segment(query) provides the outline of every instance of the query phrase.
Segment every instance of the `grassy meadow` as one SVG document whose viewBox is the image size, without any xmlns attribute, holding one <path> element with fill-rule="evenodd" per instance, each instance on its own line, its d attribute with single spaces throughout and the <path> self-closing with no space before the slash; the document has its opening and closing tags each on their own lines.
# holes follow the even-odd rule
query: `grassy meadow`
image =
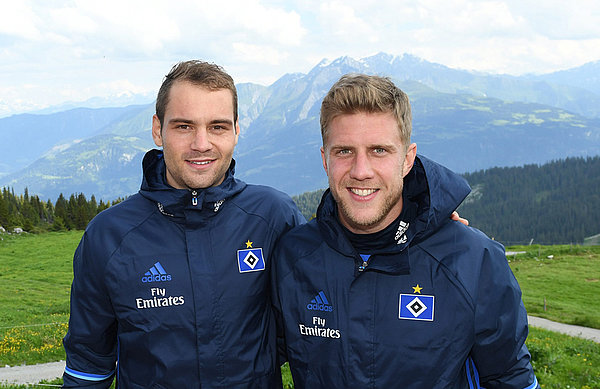
<svg viewBox="0 0 600 389">
<path fill-rule="evenodd" d="M 0 248 L 0 366 L 43 363 L 65 359 L 61 341 L 67 329 L 70 285 L 72 278 L 72 256 L 83 231 L 68 231 L 39 234 L 1 235 Z M 526 251 L 524 254 L 508 255 L 510 265 L 522 288 L 525 305 L 530 314 L 565 323 L 583 325 L 600 329 L 600 300 L 597 296 L 600 291 L 600 247 L 564 246 L 521 246 L 508 248 L 507 251 Z M 583 389 L 600 388 L 600 344 L 531 327 L 527 344 L 531 352 L 536 374 L 543 388 L 574 388 Z M 289 369 L 284 365 L 282 371 L 285 389 L 293 388 Z M 0 384 L 0 388 L 26 388 L 26 386 Z M 45 384 L 59 385 L 60 379 Z"/>
<path fill-rule="evenodd" d="M 74 250 L 82 234 L 81 230 L 80 231 L 56 232 L 36 235 L 30 234 L 18 235 L 1 235 L 0 250 L 0 366 L 40 363 L 65 359 L 61 341 L 66 332 L 68 323 L 70 286 L 72 279 L 72 258 Z"/>
<path fill-rule="evenodd" d="M 563 323 L 578 325 L 600 329 L 600 246 L 574 246 L 568 245 L 546 246 L 533 246 L 512 247 L 506 250 L 515 252 L 526 251 L 526 254 L 508 255 L 510 265 L 521 287 L 523 294 L 523 298 L 528 314 Z"/>
</svg>

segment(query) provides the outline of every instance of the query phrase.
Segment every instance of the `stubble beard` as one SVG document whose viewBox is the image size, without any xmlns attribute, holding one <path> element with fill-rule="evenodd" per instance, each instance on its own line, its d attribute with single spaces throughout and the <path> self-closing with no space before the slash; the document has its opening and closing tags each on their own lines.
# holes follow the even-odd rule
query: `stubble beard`
<svg viewBox="0 0 600 389">
<path fill-rule="evenodd" d="M 177 182 L 179 186 L 183 186 L 189 190 L 204 189 L 220 185 L 224 179 L 231 163 L 231 158 L 226 162 L 224 156 L 211 156 L 217 158 L 218 163 L 223 162 L 225 163 L 219 166 L 219 168 L 215 170 L 211 170 L 203 173 L 193 172 L 185 168 L 185 158 L 193 159 L 193 157 L 185 156 L 181 165 L 174 164 L 177 168 L 172 170 L 167 167 L 172 178 Z"/>
<path fill-rule="evenodd" d="M 219 185 L 223 182 L 226 175 L 231 162 L 229 159 L 229 163 L 225 163 L 219 167 L 219 169 L 207 172 L 203 174 L 199 173 L 188 172 L 187 177 L 185 177 L 186 185 L 191 189 L 205 189 L 211 187 L 215 187 Z"/>
<path fill-rule="evenodd" d="M 367 231 L 372 227 L 383 221 L 402 198 L 403 185 L 401 180 L 400 183 L 400 188 L 396 191 L 390 194 L 384 198 L 376 213 L 372 215 L 359 216 L 360 209 L 356 212 L 357 207 L 350 205 L 351 200 L 344 200 L 337 192 L 332 190 L 332 194 L 337 204 L 340 219 L 344 221 L 355 231 Z M 382 229 L 388 226 L 381 226 Z M 345 188 L 341 190 L 346 190 Z"/>
</svg>

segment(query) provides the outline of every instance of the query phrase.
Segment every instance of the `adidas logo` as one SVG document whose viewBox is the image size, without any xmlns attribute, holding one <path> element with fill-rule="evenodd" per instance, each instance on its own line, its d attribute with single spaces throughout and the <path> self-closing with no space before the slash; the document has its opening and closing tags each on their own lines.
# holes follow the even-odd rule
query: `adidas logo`
<svg viewBox="0 0 600 389">
<path fill-rule="evenodd" d="M 330 312 L 334 309 L 333 308 L 330 304 L 323 291 L 320 291 L 311 301 L 307 306 L 308 311 L 309 310 L 314 310 Z"/>
<path fill-rule="evenodd" d="M 401 244 L 406 243 L 407 239 L 407 237 L 405 233 L 408 229 L 410 225 L 409 223 L 402 221 L 400 221 L 399 226 L 397 230 L 395 235 L 395 239 L 397 242 L 397 244 Z"/>
<path fill-rule="evenodd" d="M 156 262 L 144 275 L 141 279 L 142 282 L 147 283 L 152 282 L 171 281 L 171 275 L 167 273 L 160 263 L 161 262 Z"/>
</svg>

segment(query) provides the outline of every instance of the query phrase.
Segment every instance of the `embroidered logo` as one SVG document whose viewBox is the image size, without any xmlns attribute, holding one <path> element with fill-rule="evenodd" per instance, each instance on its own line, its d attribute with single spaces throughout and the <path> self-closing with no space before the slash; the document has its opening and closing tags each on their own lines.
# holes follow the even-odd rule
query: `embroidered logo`
<svg viewBox="0 0 600 389">
<path fill-rule="evenodd" d="M 157 205 L 158 208 L 161 213 L 166 216 L 173 217 L 174 217 L 174 215 L 165 211 L 164 207 L 162 203 L 158 202 Z"/>
<path fill-rule="evenodd" d="M 145 283 L 156 282 L 162 282 L 171 281 L 172 278 L 170 274 L 167 273 L 160 263 L 161 262 L 157 262 L 142 276 L 141 281 Z"/>
<path fill-rule="evenodd" d="M 214 203 L 214 210 L 215 214 L 219 210 L 221 205 L 223 204 L 225 200 L 223 199 L 221 200 L 220 200 Z"/>
<path fill-rule="evenodd" d="M 307 306 L 308 311 L 309 310 L 316 310 L 320 311 L 331 312 L 333 309 L 332 305 L 330 304 L 323 291 L 320 291 L 310 302 Z"/>
<path fill-rule="evenodd" d="M 185 298 L 183 295 L 179 296 L 173 296 L 167 295 L 167 290 L 163 288 L 150 288 L 151 296 L 148 298 L 139 297 L 135 299 L 135 305 L 137 309 L 143 309 L 162 308 L 183 305 L 185 302 Z"/>
<path fill-rule="evenodd" d="M 410 225 L 411 224 L 403 221 L 400 221 L 399 226 L 397 230 L 395 235 L 395 239 L 397 242 L 397 244 L 401 244 L 406 243 L 407 239 L 407 237 L 405 233 L 408 229 Z"/>
<path fill-rule="evenodd" d="M 318 337 L 325 338 L 333 339 L 337 339 L 341 338 L 341 333 L 339 329 L 325 327 L 326 323 L 325 318 L 314 316 L 310 325 L 299 323 L 299 333 L 304 336 Z"/>
<path fill-rule="evenodd" d="M 239 272 L 241 273 L 259 271 L 265 270 L 265 257 L 264 259 L 262 248 L 252 248 L 253 241 L 252 243 L 249 239 L 246 243 L 246 249 L 240 250 L 237 251 L 237 255 Z"/>
<path fill-rule="evenodd" d="M 399 319 L 433 321 L 434 315 L 434 296 L 430 295 L 404 294 L 400 294 L 399 303 Z"/>
</svg>

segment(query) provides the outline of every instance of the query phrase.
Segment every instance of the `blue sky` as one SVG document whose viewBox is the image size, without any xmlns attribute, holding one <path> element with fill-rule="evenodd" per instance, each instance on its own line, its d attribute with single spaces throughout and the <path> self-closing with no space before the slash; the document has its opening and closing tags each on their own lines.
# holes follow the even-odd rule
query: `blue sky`
<svg viewBox="0 0 600 389">
<path fill-rule="evenodd" d="M 544 1 L 516 0 L 456 0 L 393 1 L 389 0 L 272 0 L 216 1 L 181 0 L 177 1 L 131 0 L 0 0 L 0 116 L 40 109 L 70 101 L 83 101 L 96 96 L 109 97 L 130 93 L 148 95 L 151 101 L 164 75 L 176 61 L 197 58 L 221 64 L 238 82 L 253 82 L 268 85 L 286 73 L 307 72 L 324 58 L 332 59 L 345 55 L 358 59 L 382 52 L 394 55 L 410 54 L 455 68 L 510 74 L 543 73 L 570 68 L 600 59 L 600 2 L 596 0 Z"/>
</svg>

